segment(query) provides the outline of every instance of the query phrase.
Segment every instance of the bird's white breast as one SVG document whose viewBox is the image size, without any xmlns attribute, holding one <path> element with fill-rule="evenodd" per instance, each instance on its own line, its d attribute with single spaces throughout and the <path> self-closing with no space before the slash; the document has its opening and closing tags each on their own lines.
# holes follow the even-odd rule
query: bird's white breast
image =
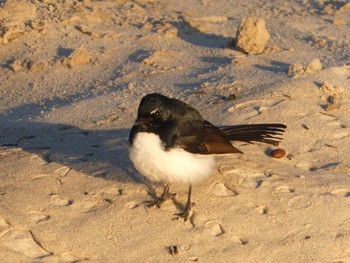
<svg viewBox="0 0 350 263">
<path fill-rule="evenodd" d="M 169 149 L 165 150 L 164 146 L 158 135 L 151 133 L 139 132 L 134 139 L 133 144 L 129 150 L 129 156 L 135 167 L 142 175 L 153 181 L 178 182 L 190 184 L 194 183 L 209 176 L 215 166 L 215 161 L 213 156 L 207 155 L 193 154 L 179 148 Z"/>
</svg>

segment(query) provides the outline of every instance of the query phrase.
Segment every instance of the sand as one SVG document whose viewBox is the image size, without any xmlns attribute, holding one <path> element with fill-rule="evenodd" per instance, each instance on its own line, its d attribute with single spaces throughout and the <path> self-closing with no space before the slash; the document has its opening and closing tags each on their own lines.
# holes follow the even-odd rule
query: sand
<svg viewBox="0 0 350 263">
<path fill-rule="evenodd" d="M 338 262 L 350 262 L 350 35 L 350 6 L 344 1 L 168 1 L 146 0 L 124 1 L 96 1 L 6 0 L 0 3 L 0 262 Z M 134 169 L 128 157 L 128 137 L 140 99 L 153 91 L 185 101 L 199 110 L 204 117 L 215 124 L 281 122 L 288 126 L 283 142 L 279 146 L 235 143 L 244 155 L 217 156 L 217 169 L 210 177 L 193 187 L 193 213 L 189 221 L 174 220 L 173 214 L 179 211 L 179 207 L 169 200 L 159 209 L 145 207 L 144 201 L 161 192 L 163 186 L 150 183 Z M 171 188 L 180 204 L 185 204 L 187 186 L 174 184 Z M 259 21 L 259 28 L 247 28 L 248 33 L 236 34 L 244 21 Z M 278 148 L 285 150 L 287 154 L 281 158 L 271 158 L 271 152 Z M 255 23 L 243 23 L 249 27 Z"/>
</svg>

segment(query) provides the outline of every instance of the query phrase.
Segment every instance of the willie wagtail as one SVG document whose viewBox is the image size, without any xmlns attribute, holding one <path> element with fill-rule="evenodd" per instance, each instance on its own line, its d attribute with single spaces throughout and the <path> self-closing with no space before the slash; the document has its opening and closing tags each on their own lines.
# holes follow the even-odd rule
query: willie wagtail
<svg viewBox="0 0 350 263">
<path fill-rule="evenodd" d="M 191 209 L 191 198 L 192 184 L 209 176 L 215 167 L 214 154 L 221 154 L 243 153 L 231 144 L 232 141 L 254 142 L 254 141 L 274 144 L 282 140 L 281 136 L 285 130 L 286 125 L 277 123 L 259 124 L 248 124 L 217 127 L 204 119 L 197 110 L 180 100 L 169 98 L 160 94 L 152 93 L 143 97 L 139 105 L 137 118 L 130 132 L 129 141 L 129 156 L 136 169 L 143 175 L 152 181 L 161 181 L 167 183 L 163 193 L 157 200 L 148 202 L 148 206 L 160 206 L 165 200 L 173 197 L 169 192 L 170 183 L 179 182 L 189 185 L 187 204 L 183 212 L 176 215 L 187 220 Z"/>
</svg>

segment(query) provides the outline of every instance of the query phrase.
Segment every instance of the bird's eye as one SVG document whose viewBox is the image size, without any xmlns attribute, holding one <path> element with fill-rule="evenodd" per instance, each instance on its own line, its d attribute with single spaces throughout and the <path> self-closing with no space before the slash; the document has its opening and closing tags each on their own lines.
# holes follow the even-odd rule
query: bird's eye
<svg viewBox="0 0 350 263">
<path fill-rule="evenodd" d="M 151 114 L 153 116 L 156 118 L 159 118 L 160 116 L 160 114 L 157 108 L 156 110 L 152 111 Z"/>
</svg>

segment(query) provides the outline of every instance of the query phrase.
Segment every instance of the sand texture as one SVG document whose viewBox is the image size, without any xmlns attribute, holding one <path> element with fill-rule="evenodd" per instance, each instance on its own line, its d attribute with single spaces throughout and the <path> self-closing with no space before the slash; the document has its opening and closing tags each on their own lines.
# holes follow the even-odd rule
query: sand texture
<svg viewBox="0 0 350 263">
<path fill-rule="evenodd" d="M 331 263 L 350 262 L 350 5 L 345 1 L 270 1 L 264 0 L 234 1 L 82 0 L 0 0 L 0 261 L 5 263 L 20 262 L 196 262 L 327 262 Z M 161 193 L 163 185 L 147 181 L 133 167 L 128 156 L 128 137 L 141 97 L 153 91 L 185 101 L 200 111 L 207 120 L 218 125 L 228 124 L 278 122 L 288 125 L 283 142 L 277 145 L 235 143 L 244 154 L 216 157 L 217 168 L 211 176 L 193 187 L 193 212 L 189 221 L 174 220 L 174 215 L 186 201 L 187 185 L 173 184 L 170 189 L 177 202 L 168 201 L 159 209 L 145 207 L 144 202 Z"/>
</svg>

